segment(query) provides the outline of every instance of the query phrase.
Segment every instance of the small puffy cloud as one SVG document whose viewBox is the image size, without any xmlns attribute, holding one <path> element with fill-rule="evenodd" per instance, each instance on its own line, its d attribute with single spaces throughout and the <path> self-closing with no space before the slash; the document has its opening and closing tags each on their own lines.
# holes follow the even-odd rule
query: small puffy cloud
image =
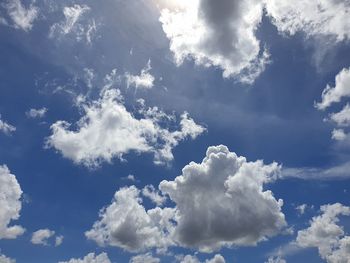
<svg viewBox="0 0 350 263">
<path fill-rule="evenodd" d="M 64 236 L 60 235 L 61 236 L 57 236 L 55 239 L 55 245 L 56 247 L 60 246 L 63 242 Z"/>
<path fill-rule="evenodd" d="M 149 60 L 145 68 L 141 70 L 141 71 L 140 75 L 133 75 L 129 73 L 126 73 L 125 76 L 128 88 L 130 86 L 134 86 L 135 88 L 148 89 L 152 88 L 154 85 L 155 78 L 154 77 L 151 73 L 150 75 L 150 70 L 152 69 L 151 65 L 151 61 Z"/>
<path fill-rule="evenodd" d="M 323 35 L 333 36 L 338 42 L 349 38 L 350 32 L 350 20 L 349 15 L 350 9 L 350 5 L 348 1 L 330 0 L 311 1 L 305 0 L 294 1 L 282 0 L 264 0 L 267 14 L 271 17 L 278 30 L 292 35 L 299 31 L 305 32 L 308 36 Z"/>
<path fill-rule="evenodd" d="M 265 64 L 269 62 L 267 50 L 262 50 L 259 40 L 255 37 L 255 32 L 262 19 L 263 11 L 263 2 L 259 0 L 238 1 L 226 0 L 220 2 L 208 0 L 195 0 L 191 1 L 180 1 L 177 7 L 168 8 L 170 6 L 158 5 L 162 8 L 160 19 L 165 33 L 170 42 L 170 49 L 174 54 L 175 62 L 179 65 L 183 63 L 185 59 L 193 59 L 197 65 L 220 67 L 223 71 L 223 77 L 234 77 L 240 81 L 250 84 L 254 81 L 265 68 Z"/>
<path fill-rule="evenodd" d="M 153 257 L 151 253 L 147 253 L 145 254 L 135 256 L 130 259 L 129 263 L 159 263 L 161 259 Z"/>
<path fill-rule="evenodd" d="M 90 253 L 82 259 L 71 259 L 68 261 L 61 261 L 57 263 L 111 263 L 110 259 L 109 259 L 107 254 L 106 253 L 102 253 L 99 255 L 95 255 L 95 253 Z"/>
<path fill-rule="evenodd" d="M 335 80 L 335 86 L 333 87 L 329 85 L 323 90 L 322 95 L 322 101 L 316 104 L 316 107 L 321 110 L 324 110 L 330 106 L 334 103 L 340 102 L 342 98 L 350 96 L 350 68 L 344 68 L 336 75 Z"/>
<path fill-rule="evenodd" d="M 338 224 L 340 216 L 350 216 L 350 207 L 337 203 L 335 204 L 321 206 L 321 215 L 313 217 L 308 228 L 303 230 L 298 231 L 296 242 L 300 247 L 307 248 L 312 247 L 317 248 L 321 257 L 329 263 L 349 262 L 346 260 L 350 258 L 350 236 L 346 236 L 343 227 Z"/>
<path fill-rule="evenodd" d="M 29 118 L 43 118 L 47 112 L 47 108 L 43 107 L 44 108 L 36 109 L 33 108 L 31 109 L 26 112 L 26 116 Z"/>
<path fill-rule="evenodd" d="M 144 196 L 148 198 L 154 203 L 158 206 L 159 206 L 163 205 L 166 201 L 167 198 L 159 193 L 160 192 L 156 190 L 153 185 L 146 185 L 142 190 L 143 197 Z"/>
<path fill-rule="evenodd" d="M 298 210 L 299 215 L 303 215 L 304 214 L 306 209 L 307 209 L 307 205 L 306 204 L 302 204 L 296 207 L 297 212 Z"/>
<path fill-rule="evenodd" d="M 9 258 L 4 255 L 0 254 L 0 263 L 15 263 L 17 262 L 13 259 Z"/>
<path fill-rule="evenodd" d="M 193 162 L 183 168 L 182 175 L 177 177 L 174 181 L 161 181 L 159 188 L 164 194 L 168 194 L 170 198 L 176 205 L 176 215 L 175 220 L 177 224 L 172 237 L 182 246 L 197 248 L 202 251 L 208 252 L 225 247 L 255 245 L 260 241 L 277 234 L 286 224 L 284 214 L 280 211 L 284 201 L 275 199 L 272 192 L 264 189 L 265 183 L 270 182 L 279 173 L 280 167 L 275 163 L 266 166 L 262 161 L 249 162 L 243 157 L 239 157 L 225 146 L 221 145 L 214 147 L 209 147 L 207 151 L 206 156 L 200 164 Z"/>
<path fill-rule="evenodd" d="M 162 181 L 159 186 L 162 193 L 168 195 L 174 206 L 162 208 L 158 207 L 146 210 L 142 203 L 139 190 L 134 186 L 122 188 L 116 192 L 111 204 L 100 211 L 100 219 L 94 223 L 93 228 L 85 233 L 88 239 L 94 240 L 100 246 L 106 245 L 119 247 L 128 251 L 137 252 L 157 248 L 163 251 L 170 246 L 189 247 L 196 248 L 204 252 L 210 252 L 224 247 L 255 245 L 259 242 L 277 234 L 286 226 L 284 215 L 281 210 L 284 201 L 275 199 L 272 192 L 264 189 L 264 184 L 274 180 L 280 168 L 275 162 L 267 166 L 261 161 L 249 162 L 243 157 L 239 157 L 222 145 L 208 148 L 206 156 L 202 163 L 191 163 L 183 168 L 182 175 L 177 177 L 174 181 Z"/>
<path fill-rule="evenodd" d="M 57 37 L 59 38 L 66 35 L 71 34 L 75 36 L 76 41 L 86 40 L 88 44 L 91 43 L 93 37 L 97 30 L 96 20 L 84 20 L 81 24 L 80 22 L 83 18 L 85 14 L 91 10 L 89 6 L 84 5 L 75 4 L 71 6 L 67 6 L 63 8 L 63 12 L 65 19 L 59 23 L 56 23 L 51 26 L 49 36 L 50 38 Z"/>
<path fill-rule="evenodd" d="M 201 263 L 201 261 L 195 256 L 189 255 L 184 256 L 180 262 L 181 263 Z M 204 263 L 224 263 L 226 262 L 224 258 L 224 257 L 219 254 L 216 254 L 212 259 L 208 259 L 203 262 Z"/>
<path fill-rule="evenodd" d="M 1 119 L 1 114 L 0 116 L 0 132 L 2 132 L 7 135 L 9 135 L 13 132 L 16 131 L 16 128 L 13 126 L 9 124 Z"/>
<path fill-rule="evenodd" d="M 278 256 L 276 257 L 270 257 L 269 256 L 268 261 L 264 262 L 267 263 L 287 263 L 287 261 Z"/>
<path fill-rule="evenodd" d="M 7 2 L 5 5 L 6 8 L 9 16 L 12 20 L 15 28 L 21 29 L 25 31 L 29 31 L 31 30 L 33 26 L 33 22 L 37 19 L 39 11 L 39 9 L 35 6 L 34 5 L 35 1 L 32 2 L 27 8 L 22 4 L 21 0 L 7 0 Z"/>
<path fill-rule="evenodd" d="M 171 226 L 170 220 L 174 215 L 174 210 L 169 208 L 163 209 L 158 208 L 147 210 L 141 205 L 140 191 L 134 186 L 121 189 L 115 193 L 114 198 L 109 206 L 100 211 L 100 220 L 95 222 L 92 229 L 85 233 L 87 238 L 95 241 L 98 245 L 103 246 L 108 245 L 122 248 L 128 251 L 137 252 L 146 250 L 153 247 L 164 248 L 168 247 L 171 242 L 167 235 L 168 230 Z"/>
<path fill-rule="evenodd" d="M 331 120 L 337 124 L 338 126 L 345 127 L 350 126 L 350 105 L 348 104 L 346 104 L 343 109 L 339 112 L 338 113 L 334 113 L 330 114 L 330 120 Z M 350 81 L 348 85 L 350 86 Z"/>
<path fill-rule="evenodd" d="M 25 229 L 19 225 L 9 226 L 10 222 L 19 218 L 20 214 L 21 206 L 22 208 L 21 201 L 22 191 L 19 184 L 16 179 L 15 175 L 11 174 L 7 166 L 3 165 L 4 166 L 0 166 L 0 225 L 0 239 L 13 239 L 20 235 L 24 233 Z"/>
<path fill-rule="evenodd" d="M 47 140 L 47 147 L 53 147 L 61 152 L 63 156 L 72 160 L 76 163 L 85 165 L 89 167 L 97 167 L 102 161 L 111 162 L 114 157 L 122 158 L 124 154 L 131 152 L 144 153 L 154 153 L 154 162 L 157 164 L 162 164 L 170 162 L 173 158 L 172 150 L 179 142 L 188 138 L 194 139 L 206 130 L 197 124 L 185 113 L 181 115 L 180 129 L 175 131 L 170 131 L 169 129 L 161 127 L 161 122 L 167 121 L 168 117 L 165 113 L 155 108 L 151 108 L 147 110 L 143 109 L 139 111 L 140 118 L 136 118 L 132 113 L 127 110 L 123 103 L 119 90 L 108 89 L 103 91 L 101 98 L 90 103 L 82 103 L 81 107 L 86 114 L 76 124 L 77 130 L 70 130 L 71 124 L 64 121 L 58 121 L 51 126 L 52 134 Z"/>
<path fill-rule="evenodd" d="M 333 129 L 332 133 L 332 137 L 331 135 L 332 139 L 333 139 L 337 141 L 342 141 L 346 139 L 347 137 L 347 135 L 343 129 Z"/>
<path fill-rule="evenodd" d="M 47 246 L 49 245 L 48 240 L 55 235 L 55 231 L 52 231 L 48 229 L 41 229 L 36 231 L 32 234 L 31 243 L 37 245 L 43 245 Z"/>
</svg>

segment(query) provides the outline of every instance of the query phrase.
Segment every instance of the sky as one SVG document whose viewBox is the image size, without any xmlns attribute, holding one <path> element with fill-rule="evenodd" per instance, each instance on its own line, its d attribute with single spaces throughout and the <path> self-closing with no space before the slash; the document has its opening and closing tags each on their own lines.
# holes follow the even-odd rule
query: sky
<svg viewBox="0 0 350 263">
<path fill-rule="evenodd" d="M 102 1 L 80 0 L 0 0 L 0 263 L 157 263 L 161 262 L 196 263 L 280 263 L 307 262 L 350 263 L 350 251 L 350 0 L 293 1 L 281 0 L 108 0 Z"/>
</svg>

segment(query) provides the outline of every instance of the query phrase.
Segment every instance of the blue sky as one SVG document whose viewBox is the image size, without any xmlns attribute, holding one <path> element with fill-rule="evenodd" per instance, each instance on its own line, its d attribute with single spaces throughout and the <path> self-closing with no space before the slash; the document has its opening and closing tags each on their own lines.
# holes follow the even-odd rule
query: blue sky
<svg viewBox="0 0 350 263">
<path fill-rule="evenodd" d="M 350 240 L 350 205 L 349 201 L 350 135 L 350 67 L 349 22 L 350 3 L 346 0 L 296 1 L 258 0 L 186 1 L 164 0 L 102 1 L 2 0 L 0 7 L 0 263 L 65 263 L 174 262 L 191 263 L 254 262 L 261 263 L 310 262 L 348 263 Z"/>
</svg>

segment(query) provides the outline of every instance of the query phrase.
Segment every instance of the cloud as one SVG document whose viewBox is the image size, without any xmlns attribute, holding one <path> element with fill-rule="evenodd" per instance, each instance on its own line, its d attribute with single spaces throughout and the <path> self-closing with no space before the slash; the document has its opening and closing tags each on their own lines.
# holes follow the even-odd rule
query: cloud
<svg viewBox="0 0 350 263">
<path fill-rule="evenodd" d="M 343 109 L 339 112 L 338 113 L 334 113 L 330 114 L 330 119 L 337 124 L 337 126 L 345 127 L 350 126 L 350 105 L 348 104 L 346 104 Z M 349 84 L 348 84 L 350 87 L 350 81 Z M 348 79 L 350 80 L 350 78 Z"/>
<path fill-rule="evenodd" d="M 128 251 L 137 252 L 146 250 L 153 247 L 164 248 L 168 247 L 172 242 L 167 236 L 167 231 L 171 226 L 170 219 L 173 218 L 174 210 L 169 208 L 162 209 L 158 208 L 147 210 L 141 205 L 140 191 L 134 186 L 130 186 L 121 189 L 115 193 L 114 198 L 109 206 L 100 211 L 100 220 L 95 222 L 92 229 L 85 233 L 87 238 L 95 241 L 98 245 L 103 246 L 108 245 L 122 248 Z"/>
<path fill-rule="evenodd" d="M 47 112 L 48 110 L 47 108 L 43 107 L 44 108 L 36 109 L 33 108 L 31 109 L 26 112 L 26 116 L 29 118 L 43 118 Z"/>
<path fill-rule="evenodd" d="M 19 219 L 21 207 L 21 201 L 22 191 L 19 184 L 16 179 L 15 175 L 11 174 L 7 166 L 3 165 L 0 168 L 0 223 L 0 239 L 14 239 L 18 236 L 23 234 L 25 230 L 24 228 L 18 225 L 10 226 L 9 225 L 11 221 Z"/>
<path fill-rule="evenodd" d="M 224 78 L 235 77 L 240 81 L 250 84 L 256 79 L 265 68 L 265 64 L 269 62 L 267 50 L 262 50 L 259 40 L 255 37 L 255 32 L 262 19 L 263 9 L 262 1 L 258 0 L 250 0 L 246 1 L 238 0 L 234 1 L 230 0 L 219 1 L 221 2 L 206 0 L 196 0 L 192 1 L 180 1 L 178 8 L 166 8 L 161 11 L 160 19 L 165 33 L 170 42 L 170 49 L 174 54 L 175 61 L 179 66 L 187 59 L 193 59 L 197 65 L 220 67 L 223 71 Z"/>
<path fill-rule="evenodd" d="M 36 231 L 32 234 L 31 243 L 37 245 L 41 245 L 48 246 L 48 239 L 49 239 L 55 235 L 55 231 L 52 231 L 48 229 L 41 229 Z"/>
<path fill-rule="evenodd" d="M 130 263 L 159 263 L 161 259 L 153 257 L 152 254 L 148 253 L 146 254 L 138 255 L 131 258 L 129 262 Z"/>
<path fill-rule="evenodd" d="M 333 36 L 338 42 L 349 38 L 350 30 L 350 26 L 349 28 L 350 21 L 348 13 L 350 12 L 350 5 L 348 1 L 330 0 L 311 1 L 305 0 L 294 2 L 286 0 L 264 0 L 267 13 L 272 19 L 273 23 L 275 24 L 279 31 L 293 35 L 297 32 L 302 31 L 308 36 L 323 35 Z"/>
<path fill-rule="evenodd" d="M 162 181 L 159 188 L 164 194 L 168 194 L 170 198 L 176 205 L 176 219 L 177 224 L 174 234 L 175 240 L 183 246 L 190 247 L 195 247 L 202 251 L 209 252 L 224 247 L 254 245 L 258 242 L 276 234 L 286 225 L 284 214 L 280 211 L 284 201 L 274 199 L 272 192 L 264 189 L 264 184 L 270 181 L 279 171 L 280 167 L 275 163 L 264 165 L 262 161 L 249 162 L 243 157 L 239 157 L 234 153 L 229 151 L 226 146 L 221 145 L 214 147 L 209 147 L 202 163 L 198 164 L 193 162 L 183 168 L 182 174 L 173 181 Z"/>
<path fill-rule="evenodd" d="M 279 233 L 286 225 L 284 214 L 281 212 L 282 200 L 276 200 L 270 190 L 264 190 L 265 183 L 272 182 L 281 168 L 275 163 L 266 166 L 262 161 L 249 162 L 243 157 L 239 157 L 222 146 L 209 147 L 203 162 L 199 164 L 192 162 L 183 168 L 182 175 L 177 177 L 174 181 L 162 181 L 159 186 L 162 193 L 168 195 L 175 207 L 155 208 L 147 210 L 143 207 L 140 192 L 135 186 L 123 188 L 116 192 L 111 204 L 100 211 L 100 218 L 86 234 L 87 238 L 94 240 L 99 246 L 111 245 L 135 252 L 156 248 L 163 250 L 170 246 L 175 246 L 196 248 L 204 252 L 210 252 L 225 247 L 255 245 L 259 242 Z"/>
<path fill-rule="evenodd" d="M 313 247 L 318 249 L 320 256 L 325 260 L 330 263 L 349 262 L 345 259 L 350 259 L 350 252 L 349 248 L 350 244 L 350 236 L 346 236 L 343 227 L 338 225 L 339 221 L 339 216 L 350 216 L 350 207 L 344 206 L 341 204 L 337 203 L 335 204 L 321 206 L 321 215 L 313 217 L 308 228 L 303 230 L 298 231 L 296 242 L 300 247 L 307 248 Z"/>
<path fill-rule="evenodd" d="M 180 262 L 181 263 L 201 263 L 201 261 L 195 256 L 190 255 L 186 255 Z M 212 259 L 208 259 L 203 263 L 224 263 L 226 262 L 224 258 L 220 254 L 216 254 Z"/>
<path fill-rule="evenodd" d="M 280 257 L 269 257 L 267 262 L 265 263 L 286 263 L 288 262 Z"/>
<path fill-rule="evenodd" d="M 344 68 L 336 75 L 335 80 L 335 86 L 333 87 L 329 85 L 323 90 L 322 95 L 322 100 L 321 102 L 316 104 L 316 107 L 321 110 L 324 110 L 330 106 L 334 103 L 340 102 L 342 98 L 346 97 L 350 97 L 350 68 Z"/>
<path fill-rule="evenodd" d="M 97 28 L 96 21 L 93 19 L 87 20 L 86 18 L 84 21 L 80 22 L 85 17 L 83 16 L 91 10 L 90 6 L 84 5 L 75 4 L 71 6 L 67 6 L 63 8 L 63 14 L 65 19 L 59 23 L 56 23 L 51 26 L 49 36 L 51 38 L 56 37 L 60 38 L 69 34 L 73 34 L 76 41 L 86 40 L 90 45 L 95 32 L 96 34 Z"/>
<path fill-rule="evenodd" d="M 114 157 L 122 158 L 124 154 L 131 152 L 144 153 L 154 153 L 154 162 L 157 164 L 162 164 L 170 162 L 173 158 L 172 150 L 179 142 L 188 138 L 194 139 L 206 130 L 197 124 L 185 113 L 181 115 L 180 130 L 172 131 L 166 128 L 162 128 L 160 123 L 166 121 L 170 117 L 157 108 L 141 109 L 139 113 L 141 117 L 137 118 L 125 108 L 119 90 L 109 89 L 103 91 L 100 99 L 89 103 L 82 103 L 82 109 L 85 114 L 76 124 L 77 130 L 70 130 L 70 123 L 63 121 L 58 121 L 51 126 L 52 134 L 47 140 L 47 147 L 53 147 L 61 152 L 63 156 L 72 160 L 76 163 L 85 165 L 89 167 L 95 167 L 105 161 L 110 163 Z"/>
<path fill-rule="evenodd" d="M 57 236 L 55 239 L 55 247 L 56 247 L 60 246 L 63 242 L 64 236 L 60 235 L 61 236 Z"/>
<path fill-rule="evenodd" d="M 346 162 L 338 165 L 327 168 L 312 168 L 308 167 L 300 168 L 286 168 L 282 169 L 282 171 L 279 176 L 280 179 L 295 178 L 307 180 L 327 180 L 344 179 L 349 178 L 350 174 L 349 173 L 350 166 L 350 162 Z"/>
<path fill-rule="evenodd" d="M 145 68 L 142 69 L 140 75 L 133 75 L 129 73 L 126 73 L 125 76 L 127 82 L 127 86 L 133 86 L 138 89 L 138 88 L 147 89 L 151 89 L 154 85 L 154 83 L 155 79 L 153 75 L 149 73 L 152 68 L 151 65 L 151 61 L 149 60 Z"/>
<path fill-rule="evenodd" d="M 9 124 L 2 120 L 1 119 L 1 114 L 0 116 L 0 131 L 7 135 L 9 135 L 13 132 L 16 131 L 16 128 L 13 126 Z"/>
<path fill-rule="evenodd" d="M 347 139 L 347 135 L 343 129 L 333 129 L 332 134 L 332 139 L 336 140 L 337 141 L 343 141 Z"/>
<path fill-rule="evenodd" d="M 9 16 L 12 20 L 15 28 L 21 29 L 25 31 L 29 31 L 32 29 L 34 21 L 36 20 L 38 16 L 39 10 L 35 5 L 34 7 L 34 1 L 30 4 L 28 8 L 27 8 L 22 4 L 20 0 L 8 0 L 5 6 L 7 10 Z"/>
<path fill-rule="evenodd" d="M 95 253 L 90 253 L 82 259 L 72 259 L 68 261 L 61 261 L 58 263 L 111 263 L 110 259 L 109 259 L 107 254 L 106 253 L 102 253 L 99 255 L 95 255 Z"/>
<path fill-rule="evenodd" d="M 4 255 L 0 254 L 0 263 L 15 263 L 17 262 L 13 259 L 9 258 Z"/>
<path fill-rule="evenodd" d="M 160 192 L 156 190 L 153 185 L 146 185 L 142 190 L 143 197 L 144 196 L 148 198 L 154 203 L 158 206 L 161 206 L 166 202 L 167 198 L 159 193 Z"/>
<path fill-rule="evenodd" d="M 294 209 L 296 209 L 298 211 L 299 215 L 303 215 L 304 214 L 306 209 L 308 208 L 307 204 L 302 204 L 298 206 Z"/>
</svg>

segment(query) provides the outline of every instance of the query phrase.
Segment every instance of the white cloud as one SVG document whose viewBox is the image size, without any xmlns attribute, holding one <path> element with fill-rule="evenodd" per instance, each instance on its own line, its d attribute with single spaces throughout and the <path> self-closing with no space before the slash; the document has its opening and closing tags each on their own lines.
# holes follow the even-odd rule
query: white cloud
<svg viewBox="0 0 350 263">
<path fill-rule="evenodd" d="M 0 254 L 0 263 L 15 263 L 17 262 L 13 259 L 9 258 L 4 255 Z"/>
<path fill-rule="evenodd" d="M 36 231 L 32 234 L 31 243 L 37 245 L 41 245 L 48 246 L 48 240 L 55 235 L 55 231 L 52 231 L 48 229 L 41 229 Z"/>
<path fill-rule="evenodd" d="M 166 196 L 161 195 L 158 190 L 155 189 L 153 185 L 146 185 L 142 190 L 143 197 L 144 196 L 148 198 L 154 203 L 158 206 L 159 206 L 163 205 L 166 201 L 167 200 Z"/>
<path fill-rule="evenodd" d="M 263 4 L 261 0 L 249 0 L 245 1 L 241 0 L 234 1 L 230 0 L 219 1 L 221 2 L 206 0 L 195 0 L 191 1 L 179 1 L 179 6 L 172 8 L 165 7 L 161 12 L 160 20 L 162 24 L 164 32 L 170 41 L 170 49 L 174 54 L 175 61 L 179 65 L 183 63 L 185 59 L 192 59 L 199 65 L 220 67 L 223 71 L 223 77 L 234 77 L 243 82 L 251 84 L 254 80 L 264 69 L 265 64 L 269 61 L 267 51 L 261 50 L 260 44 L 254 33 L 261 22 L 263 10 Z"/>
<path fill-rule="evenodd" d="M 39 11 L 39 9 L 32 4 L 36 1 L 33 1 L 27 9 L 21 2 L 21 0 L 8 0 L 6 6 L 8 14 L 12 20 L 14 24 L 15 27 L 21 29 L 25 31 L 29 31 L 31 30 L 33 26 L 33 22 L 37 19 Z"/>
<path fill-rule="evenodd" d="M 0 131 L 7 135 L 9 135 L 13 132 L 16 131 L 16 128 L 13 126 L 9 124 L 2 120 L 1 119 L 1 114 L 0 116 Z"/>
<path fill-rule="evenodd" d="M 57 236 L 55 239 L 55 245 L 56 247 L 60 246 L 63 242 L 64 236 L 60 235 L 61 236 Z"/>
<path fill-rule="evenodd" d="M 299 215 L 303 215 L 305 212 L 305 211 L 307 208 L 308 207 L 307 204 L 302 204 L 296 207 L 297 212 L 298 210 Z"/>
<path fill-rule="evenodd" d="M 347 135 L 343 129 L 333 129 L 332 134 L 332 139 L 336 140 L 337 141 L 342 141 L 346 139 L 347 137 Z"/>
<path fill-rule="evenodd" d="M 292 1 L 284 0 L 264 0 L 268 15 L 272 17 L 272 20 L 280 32 L 285 32 L 292 35 L 299 31 L 305 32 L 308 36 L 323 35 L 333 36 L 338 42 L 349 38 L 350 30 L 350 20 L 349 15 L 350 9 L 350 5 L 348 1 L 330 0 L 309 1 L 307 0 Z"/>
<path fill-rule="evenodd" d="M 316 179 L 319 180 L 342 179 L 349 178 L 350 174 L 349 173 L 350 166 L 350 162 L 346 162 L 335 166 L 333 166 L 329 168 L 311 168 L 307 167 L 303 168 L 284 168 L 279 176 L 281 178 L 279 179 L 293 178 L 297 178 L 307 180 L 312 180 Z"/>
<path fill-rule="evenodd" d="M 129 251 L 142 251 L 153 248 L 164 250 L 171 246 L 189 247 L 196 248 L 204 252 L 209 252 L 219 249 L 223 246 L 227 247 L 245 245 L 254 245 L 258 242 L 277 234 L 286 226 L 284 215 L 281 211 L 283 200 L 276 200 L 270 190 L 264 190 L 264 184 L 275 179 L 280 167 L 275 163 L 264 165 L 262 161 L 249 162 L 243 157 L 239 157 L 224 146 L 208 147 L 206 156 L 201 164 L 192 162 L 183 168 L 182 175 L 177 177 L 174 181 L 162 181 L 159 187 L 163 194 L 167 194 L 175 206 L 171 207 L 146 210 L 142 205 L 142 201 L 139 190 L 134 186 L 123 188 L 116 192 L 112 204 L 101 210 L 99 221 L 95 222 L 92 229 L 85 233 L 87 237 L 95 241 L 101 246 L 109 245 L 119 247 Z"/>
<path fill-rule="evenodd" d="M 86 40 L 90 45 L 93 37 L 97 30 L 97 26 L 95 20 L 93 19 L 81 21 L 86 13 L 87 13 L 92 9 L 86 5 L 81 5 L 75 4 L 71 6 L 67 6 L 63 8 L 63 12 L 65 19 L 59 23 L 56 23 L 51 26 L 49 36 L 50 38 L 56 37 L 60 38 L 61 37 L 69 34 L 73 34 L 76 41 Z"/>
<path fill-rule="evenodd" d="M 154 153 L 155 159 L 155 163 L 162 164 L 170 162 L 173 158 L 172 150 L 179 142 L 188 138 L 194 139 L 206 129 L 198 125 L 185 113 L 181 115 L 180 130 L 174 131 L 169 130 L 160 126 L 161 118 L 167 118 L 166 114 L 156 108 L 152 108 L 147 110 L 143 109 L 138 113 L 143 117 L 137 118 L 125 108 L 119 90 L 107 89 L 102 92 L 101 98 L 90 103 L 82 103 L 82 108 L 85 114 L 75 125 L 79 128 L 75 131 L 69 130 L 70 124 L 64 121 L 58 121 L 51 126 L 52 134 L 47 140 L 47 146 L 55 148 L 61 152 L 63 156 L 72 160 L 76 163 L 83 164 L 90 167 L 97 167 L 102 161 L 111 162 L 114 157 L 122 158 L 124 154 L 131 152 L 136 152 L 141 153 L 145 152 Z"/>
<path fill-rule="evenodd" d="M 201 263 L 201 261 L 195 256 L 190 255 L 186 255 L 180 262 L 181 263 Z M 203 263 L 224 263 L 226 262 L 224 258 L 220 254 L 216 254 L 212 259 L 208 259 Z"/>
<path fill-rule="evenodd" d="M 20 235 L 24 233 L 25 229 L 19 225 L 9 226 L 9 225 L 12 220 L 16 220 L 20 217 L 22 191 L 16 179 L 15 175 L 11 174 L 7 166 L 3 165 L 4 166 L 0 166 L 0 208 L 0 239 L 13 239 Z"/>
<path fill-rule="evenodd" d="M 150 75 L 150 70 L 152 69 L 151 65 L 151 61 L 149 60 L 145 68 L 142 69 L 140 75 L 133 75 L 129 73 L 126 73 L 125 76 L 127 82 L 127 86 L 133 86 L 137 88 L 149 89 L 153 87 L 154 85 L 155 78 L 154 77 L 151 73 Z"/>
<path fill-rule="evenodd" d="M 350 256 L 350 252 L 349 248 L 350 244 L 350 236 L 346 236 L 343 227 L 339 225 L 339 216 L 350 216 L 350 207 L 344 206 L 338 203 L 331 205 L 327 205 L 321 206 L 321 215 L 313 217 L 308 228 L 303 230 L 298 231 L 298 233 L 296 241 L 299 246 L 305 248 L 313 247 L 318 249 L 320 256 L 329 263 L 338 263 L 342 262 L 347 263 Z"/>
<path fill-rule="evenodd" d="M 140 191 L 134 186 L 131 187 L 123 188 L 116 192 L 111 204 L 100 211 L 100 220 L 94 223 L 93 228 L 85 233 L 88 239 L 94 240 L 98 245 L 102 246 L 106 245 L 119 247 L 129 251 L 138 252 L 154 247 L 161 248 L 166 248 L 172 243 L 167 236 L 167 231 L 171 226 L 169 220 L 173 218 L 174 210 L 169 208 L 163 209 L 157 208 L 146 211 L 141 204 Z"/>
<path fill-rule="evenodd" d="M 321 102 L 316 104 L 316 107 L 321 110 L 323 110 L 330 106 L 334 103 L 340 102 L 342 98 L 346 97 L 350 97 L 350 69 L 344 68 L 336 75 L 335 80 L 335 86 L 333 87 L 329 85 L 327 85 L 327 86 L 322 93 L 322 100 Z"/>
<path fill-rule="evenodd" d="M 265 183 L 270 182 L 279 172 L 280 167 L 275 163 L 264 165 L 262 161 L 249 162 L 243 157 L 239 157 L 234 153 L 229 151 L 226 146 L 221 145 L 214 147 L 209 147 L 207 151 L 206 156 L 200 164 L 192 162 L 183 168 L 182 175 L 177 177 L 174 181 L 161 181 L 159 188 L 164 194 L 168 194 L 170 198 L 176 205 L 176 215 L 175 220 L 177 224 L 173 234 L 176 241 L 184 247 L 194 247 L 205 252 L 216 250 L 224 246 L 254 245 L 258 242 L 276 234 L 286 225 L 284 215 L 281 211 L 283 200 L 276 200 L 271 191 L 264 190 Z"/>
<path fill-rule="evenodd" d="M 265 263 L 287 263 L 286 260 L 285 260 L 278 256 L 279 257 L 269 257 L 267 262 Z"/>
<path fill-rule="evenodd" d="M 146 254 L 138 255 L 131 258 L 129 262 L 130 263 L 159 263 L 161 259 L 153 257 L 152 254 L 148 253 Z"/>
<path fill-rule="evenodd" d="M 99 255 L 95 255 L 95 253 L 90 253 L 82 259 L 72 259 L 68 261 L 61 261 L 58 263 L 111 263 L 110 259 L 109 259 L 107 254 L 106 253 L 102 253 Z"/>
<path fill-rule="evenodd" d="M 44 108 L 36 109 L 33 108 L 31 109 L 26 112 L 26 116 L 29 118 L 43 118 L 47 112 L 47 108 L 43 107 Z"/>
<path fill-rule="evenodd" d="M 343 109 L 339 112 L 338 113 L 334 113 L 330 114 L 330 119 L 334 122 L 339 126 L 344 127 L 350 126 L 350 105 L 348 104 L 346 104 Z M 350 81 L 348 84 L 350 90 Z"/>
</svg>

